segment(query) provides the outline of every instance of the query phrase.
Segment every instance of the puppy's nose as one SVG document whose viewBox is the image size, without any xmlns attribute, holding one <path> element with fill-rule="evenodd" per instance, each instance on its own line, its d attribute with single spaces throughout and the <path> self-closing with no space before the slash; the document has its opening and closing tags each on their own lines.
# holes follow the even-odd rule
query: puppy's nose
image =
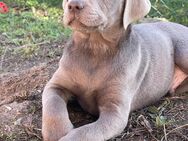
<svg viewBox="0 0 188 141">
<path fill-rule="evenodd" d="M 83 9 L 84 8 L 84 4 L 83 0 L 68 0 L 68 8 L 70 12 L 75 11 L 73 12 L 77 12 Z"/>
</svg>

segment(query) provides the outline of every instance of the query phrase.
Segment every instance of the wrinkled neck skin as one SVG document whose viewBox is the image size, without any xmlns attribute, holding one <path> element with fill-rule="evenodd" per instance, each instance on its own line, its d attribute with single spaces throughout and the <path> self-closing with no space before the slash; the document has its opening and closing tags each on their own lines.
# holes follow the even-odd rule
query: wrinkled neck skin
<svg viewBox="0 0 188 141">
<path fill-rule="evenodd" d="M 75 48 L 84 49 L 89 49 L 91 53 L 95 56 L 99 57 L 100 55 L 102 56 L 111 55 L 118 51 L 118 46 L 119 42 L 121 39 L 126 33 L 125 29 L 119 24 L 117 25 L 111 26 L 111 27 L 102 31 L 98 30 L 89 32 L 75 31 L 74 30 L 73 37 L 73 45 Z"/>
</svg>

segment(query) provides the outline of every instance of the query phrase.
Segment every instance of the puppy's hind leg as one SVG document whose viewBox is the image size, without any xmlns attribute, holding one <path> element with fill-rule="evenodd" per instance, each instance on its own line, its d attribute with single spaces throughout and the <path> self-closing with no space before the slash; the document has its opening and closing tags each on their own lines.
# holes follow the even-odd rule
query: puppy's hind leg
<svg viewBox="0 0 188 141">
<path fill-rule="evenodd" d="M 181 70 L 187 74 L 188 74 L 188 28 L 182 28 L 184 29 L 180 30 L 180 34 L 178 34 L 174 40 L 175 50 L 174 55 L 175 63 Z"/>
<path fill-rule="evenodd" d="M 180 86 L 179 85 L 175 91 L 176 94 L 181 94 L 187 92 L 188 92 L 188 76 L 182 83 Z"/>
<path fill-rule="evenodd" d="M 176 66 L 175 68 L 173 81 L 172 82 L 170 90 L 170 94 L 174 95 L 172 94 L 176 93 L 176 89 L 183 83 L 181 82 L 185 82 L 184 81 L 187 77 L 188 75 L 184 72 L 178 67 Z"/>
<path fill-rule="evenodd" d="M 183 92 L 184 92 L 188 91 L 188 80 L 187 82 L 188 76 L 188 37 L 187 40 L 183 41 L 183 43 L 177 43 L 175 50 L 175 62 L 176 66 L 175 71 L 174 79 L 173 83 L 175 84 L 174 86 L 174 90 L 176 93 Z M 176 90 L 176 88 L 178 88 L 177 91 Z"/>
</svg>

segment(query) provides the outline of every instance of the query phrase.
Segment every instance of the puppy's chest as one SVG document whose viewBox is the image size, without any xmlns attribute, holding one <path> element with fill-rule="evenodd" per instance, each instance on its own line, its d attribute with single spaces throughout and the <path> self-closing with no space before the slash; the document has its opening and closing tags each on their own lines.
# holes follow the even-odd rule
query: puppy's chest
<svg viewBox="0 0 188 141">
<path fill-rule="evenodd" d="M 79 67 L 81 66 L 74 65 L 74 67 L 69 69 L 69 73 L 68 71 L 67 76 L 69 79 L 69 86 L 70 92 L 71 90 L 74 96 L 75 96 L 82 107 L 84 109 L 90 113 L 93 114 L 98 114 L 97 103 L 96 96 L 100 93 L 102 89 L 107 89 L 107 84 L 108 86 L 109 81 L 107 82 L 108 79 L 110 75 L 110 72 L 106 66 L 104 67 L 90 68 L 90 69 L 83 67 Z"/>
<path fill-rule="evenodd" d="M 74 66 L 74 67 L 70 69 L 68 75 L 70 79 L 71 89 L 76 96 L 81 96 L 86 95 L 88 96 L 93 94 L 95 90 L 96 91 L 97 91 L 106 86 L 107 82 L 106 82 L 110 74 L 110 71 L 107 66 L 99 67 L 88 68 L 88 66 L 86 67 L 82 67 L 75 65 Z"/>
</svg>

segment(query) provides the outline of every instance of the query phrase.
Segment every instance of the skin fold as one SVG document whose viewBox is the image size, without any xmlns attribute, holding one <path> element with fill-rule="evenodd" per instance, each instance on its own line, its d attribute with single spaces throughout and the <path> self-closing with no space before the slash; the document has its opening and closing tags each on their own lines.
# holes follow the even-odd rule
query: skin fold
<svg viewBox="0 0 188 141">
<path fill-rule="evenodd" d="M 131 23 L 144 17 L 149 11 L 151 6 L 149 0 L 63 0 L 64 16 L 64 24 L 72 28 L 73 32 L 71 40 L 64 50 L 63 55 L 59 63 L 59 67 L 44 89 L 42 100 L 43 107 L 42 126 L 42 132 L 44 141 L 102 141 L 107 140 L 121 133 L 127 124 L 130 112 L 143 107 L 158 100 L 168 92 L 172 93 L 176 92 L 176 88 L 180 91 L 187 91 L 188 65 L 188 28 L 184 26 L 175 23 L 165 22 L 148 23 L 133 25 Z M 84 110 L 94 115 L 100 116 L 97 121 L 74 129 L 69 118 L 67 108 L 67 102 L 73 97 L 75 97 Z"/>
</svg>

